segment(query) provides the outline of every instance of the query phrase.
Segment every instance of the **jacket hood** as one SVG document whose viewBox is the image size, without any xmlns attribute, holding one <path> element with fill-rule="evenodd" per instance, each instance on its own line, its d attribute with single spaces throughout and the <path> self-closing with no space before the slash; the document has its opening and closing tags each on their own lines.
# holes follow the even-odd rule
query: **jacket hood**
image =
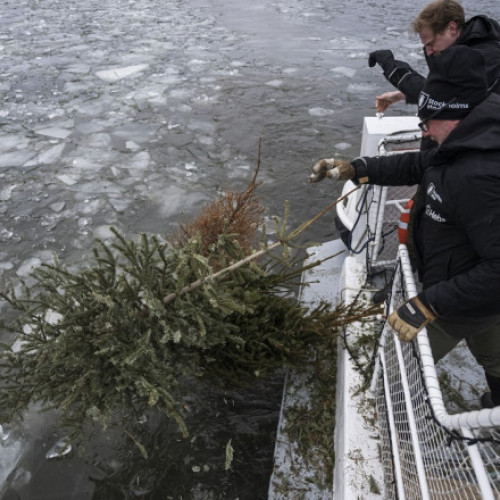
<svg viewBox="0 0 500 500">
<path fill-rule="evenodd" d="M 483 15 L 478 15 L 467 21 L 463 30 L 460 36 L 455 43 L 460 44 L 472 45 L 475 43 L 490 40 L 500 41 L 500 24 L 495 20 Z"/>
<path fill-rule="evenodd" d="M 449 135 L 439 148 L 436 153 L 435 159 L 464 151 L 472 151 L 470 150 L 482 151 L 495 150 L 500 151 L 500 121 L 498 118 L 500 115 L 500 94 L 495 93 L 491 93 L 485 100 L 474 108 L 457 126 Z"/>
<path fill-rule="evenodd" d="M 466 45 L 473 48 L 477 44 L 494 41 L 500 42 L 500 24 L 495 20 L 483 15 L 476 15 L 466 22 L 461 34 L 454 43 L 454 45 Z M 428 56 L 424 46 L 422 50 L 428 66 L 431 68 L 434 55 Z"/>
</svg>

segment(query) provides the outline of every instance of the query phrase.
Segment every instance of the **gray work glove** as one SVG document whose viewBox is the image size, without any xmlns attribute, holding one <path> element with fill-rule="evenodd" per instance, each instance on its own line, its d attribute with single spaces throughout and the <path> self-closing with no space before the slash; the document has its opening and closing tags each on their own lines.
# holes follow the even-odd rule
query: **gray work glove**
<svg viewBox="0 0 500 500">
<path fill-rule="evenodd" d="M 322 159 L 315 164 L 312 168 L 312 172 L 309 178 L 309 183 L 314 183 L 319 182 L 326 177 L 335 180 L 349 180 L 355 178 L 355 170 L 351 163 L 347 161 L 332 158 L 330 159 Z"/>
</svg>

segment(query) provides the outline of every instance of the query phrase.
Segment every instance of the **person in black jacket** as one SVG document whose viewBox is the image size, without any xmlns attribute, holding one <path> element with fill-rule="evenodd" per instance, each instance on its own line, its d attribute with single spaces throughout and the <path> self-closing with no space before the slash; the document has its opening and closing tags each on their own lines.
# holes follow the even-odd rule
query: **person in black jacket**
<svg viewBox="0 0 500 500">
<path fill-rule="evenodd" d="M 436 363 L 464 338 L 474 356 L 484 368 L 492 399 L 485 406 L 500 405 L 500 94 L 489 92 L 486 65 L 482 53 L 463 45 L 456 45 L 444 51 L 434 62 L 419 98 L 419 116 L 424 137 L 431 137 L 440 146 L 430 155 L 427 151 L 380 157 L 364 157 L 336 165 L 336 160 L 320 160 L 314 167 L 310 180 L 314 182 L 322 177 L 337 179 L 352 179 L 356 182 L 383 185 L 419 185 L 421 193 L 417 200 L 413 227 L 418 273 L 422 286 L 421 292 L 390 315 L 388 320 L 402 341 L 410 342 L 425 325 Z"/>
<path fill-rule="evenodd" d="M 478 15 L 465 22 L 465 14 L 461 5 L 454 0 L 438 0 L 427 5 L 419 14 L 412 23 L 411 30 L 419 35 L 423 45 L 424 55 L 429 68 L 442 51 L 453 45 L 465 45 L 481 52 L 485 58 L 488 84 L 493 85 L 500 76 L 500 26 L 497 21 L 483 15 Z M 376 107 L 378 112 L 383 112 L 393 103 L 404 99 L 407 104 L 417 104 L 419 95 L 425 81 L 425 77 L 421 75 L 405 62 L 395 59 L 391 50 L 377 50 L 369 54 L 369 66 L 380 65 L 387 80 L 396 87 L 397 91 L 388 92 L 376 97 Z"/>
<path fill-rule="evenodd" d="M 464 9 L 456 0 L 437 0 L 427 5 L 412 22 L 411 30 L 419 35 L 428 67 L 431 68 L 435 59 L 439 57 L 441 52 L 452 46 L 463 45 L 480 51 L 484 57 L 486 68 L 488 86 L 500 92 L 500 85 L 495 86 L 500 76 L 500 26 L 495 20 L 483 15 L 475 16 L 466 22 Z M 405 62 L 395 59 L 391 50 L 378 50 L 369 55 L 369 66 L 379 64 L 384 71 L 384 77 L 399 90 L 388 92 L 376 97 L 376 106 L 377 112 L 382 113 L 392 104 L 400 100 L 405 100 L 407 104 L 416 104 L 425 82 L 425 77 L 419 74 Z M 436 147 L 435 143 L 428 137 L 424 137 L 421 143 L 421 149 L 431 149 Z M 413 206 L 410 213 L 410 227 L 413 223 L 418 189 L 413 199 Z M 412 235 L 409 235 L 407 244 L 412 258 L 414 245 Z M 382 289 L 379 293 L 379 300 L 383 300 L 386 289 Z"/>
</svg>

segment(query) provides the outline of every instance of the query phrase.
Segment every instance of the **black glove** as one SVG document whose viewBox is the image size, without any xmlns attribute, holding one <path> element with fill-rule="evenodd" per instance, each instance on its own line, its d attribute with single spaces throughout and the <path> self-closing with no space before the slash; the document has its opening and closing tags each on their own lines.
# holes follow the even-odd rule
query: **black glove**
<svg viewBox="0 0 500 500">
<path fill-rule="evenodd" d="M 374 67 L 378 63 L 382 68 L 385 71 L 388 64 L 394 61 L 394 56 L 391 50 L 377 50 L 369 54 L 369 59 L 368 61 L 369 67 Z"/>
</svg>

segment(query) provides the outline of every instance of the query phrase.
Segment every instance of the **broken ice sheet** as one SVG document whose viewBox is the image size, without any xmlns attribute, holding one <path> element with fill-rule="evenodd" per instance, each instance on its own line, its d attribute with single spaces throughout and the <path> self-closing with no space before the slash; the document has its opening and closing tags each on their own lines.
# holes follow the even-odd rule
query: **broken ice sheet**
<svg viewBox="0 0 500 500">
<path fill-rule="evenodd" d="M 46 136 L 59 139 L 66 139 L 72 132 L 72 130 L 68 130 L 63 128 L 57 127 L 48 127 L 50 128 L 45 128 L 37 130 L 36 131 L 37 134 Z"/>
<path fill-rule="evenodd" d="M 7 136 L 0 137 L 0 152 L 6 152 L 12 149 L 24 149 L 29 145 L 29 140 L 25 137 L 14 136 L 9 135 Z"/>
<path fill-rule="evenodd" d="M 22 150 L 12 151 L 0 155 L 0 168 L 17 167 L 21 167 L 37 154 L 33 151 L 25 149 Z"/>
<path fill-rule="evenodd" d="M 149 66 L 146 64 L 139 64 L 141 65 L 136 65 L 124 67 L 98 71 L 96 74 L 99 78 L 109 83 L 112 83 L 117 81 L 131 76 L 135 76 L 145 70 Z"/>
<path fill-rule="evenodd" d="M 12 191 L 14 190 L 17 185 L 18 184 L 12 184 L 8 186 L 4 186 L 0 191 L 0 201 L 6 201 L 10 200 L 12 195 Z"/>
<path fill-rule="evenodd" d="M 308 111 L 309 115 L 318 117 L 327 116 L 334 114 L 334 110 L 330 109 L 322 108 L 316 107 L 318 108 L 310 108 Z"/>
<path fill-rule="evenodd" d="M 136 123 L 128 123 L 116 127 L 113 131 L 112 135 L 119 138 L 126 140 L 131 140 L 139 144 L 145 142 L 149 141 L 154 135 L 159 127 L 157 125 Z"/>
<path fill-rule="evenodd" d="M 65 147 L 64 143 L 52 147 L 49 149 L 41 152 L 34 158 L 25 163 L 26 168 L 27 167 L 39 165 L 45 165 L 52 164 L 58 160 L 61 156 Z"/>
<path fill-rule="evenodd" d="M 42 262 L 39 258 L 34 257 L 34 258 L 27 259 L 21 263 L 20 267 L 17 269 L 16 274 L 21 277 L 26 277 L 30 275 L 35 268 L 40 267 Z"/>
<path fill-rule="evenodd" d="M 349 78 L 353 78 L 354 77 L 356 73 L 356 69 L 347 67 L 336 67 L 329 70 L 332 72 L 340 74 Z"/>
</svg>

